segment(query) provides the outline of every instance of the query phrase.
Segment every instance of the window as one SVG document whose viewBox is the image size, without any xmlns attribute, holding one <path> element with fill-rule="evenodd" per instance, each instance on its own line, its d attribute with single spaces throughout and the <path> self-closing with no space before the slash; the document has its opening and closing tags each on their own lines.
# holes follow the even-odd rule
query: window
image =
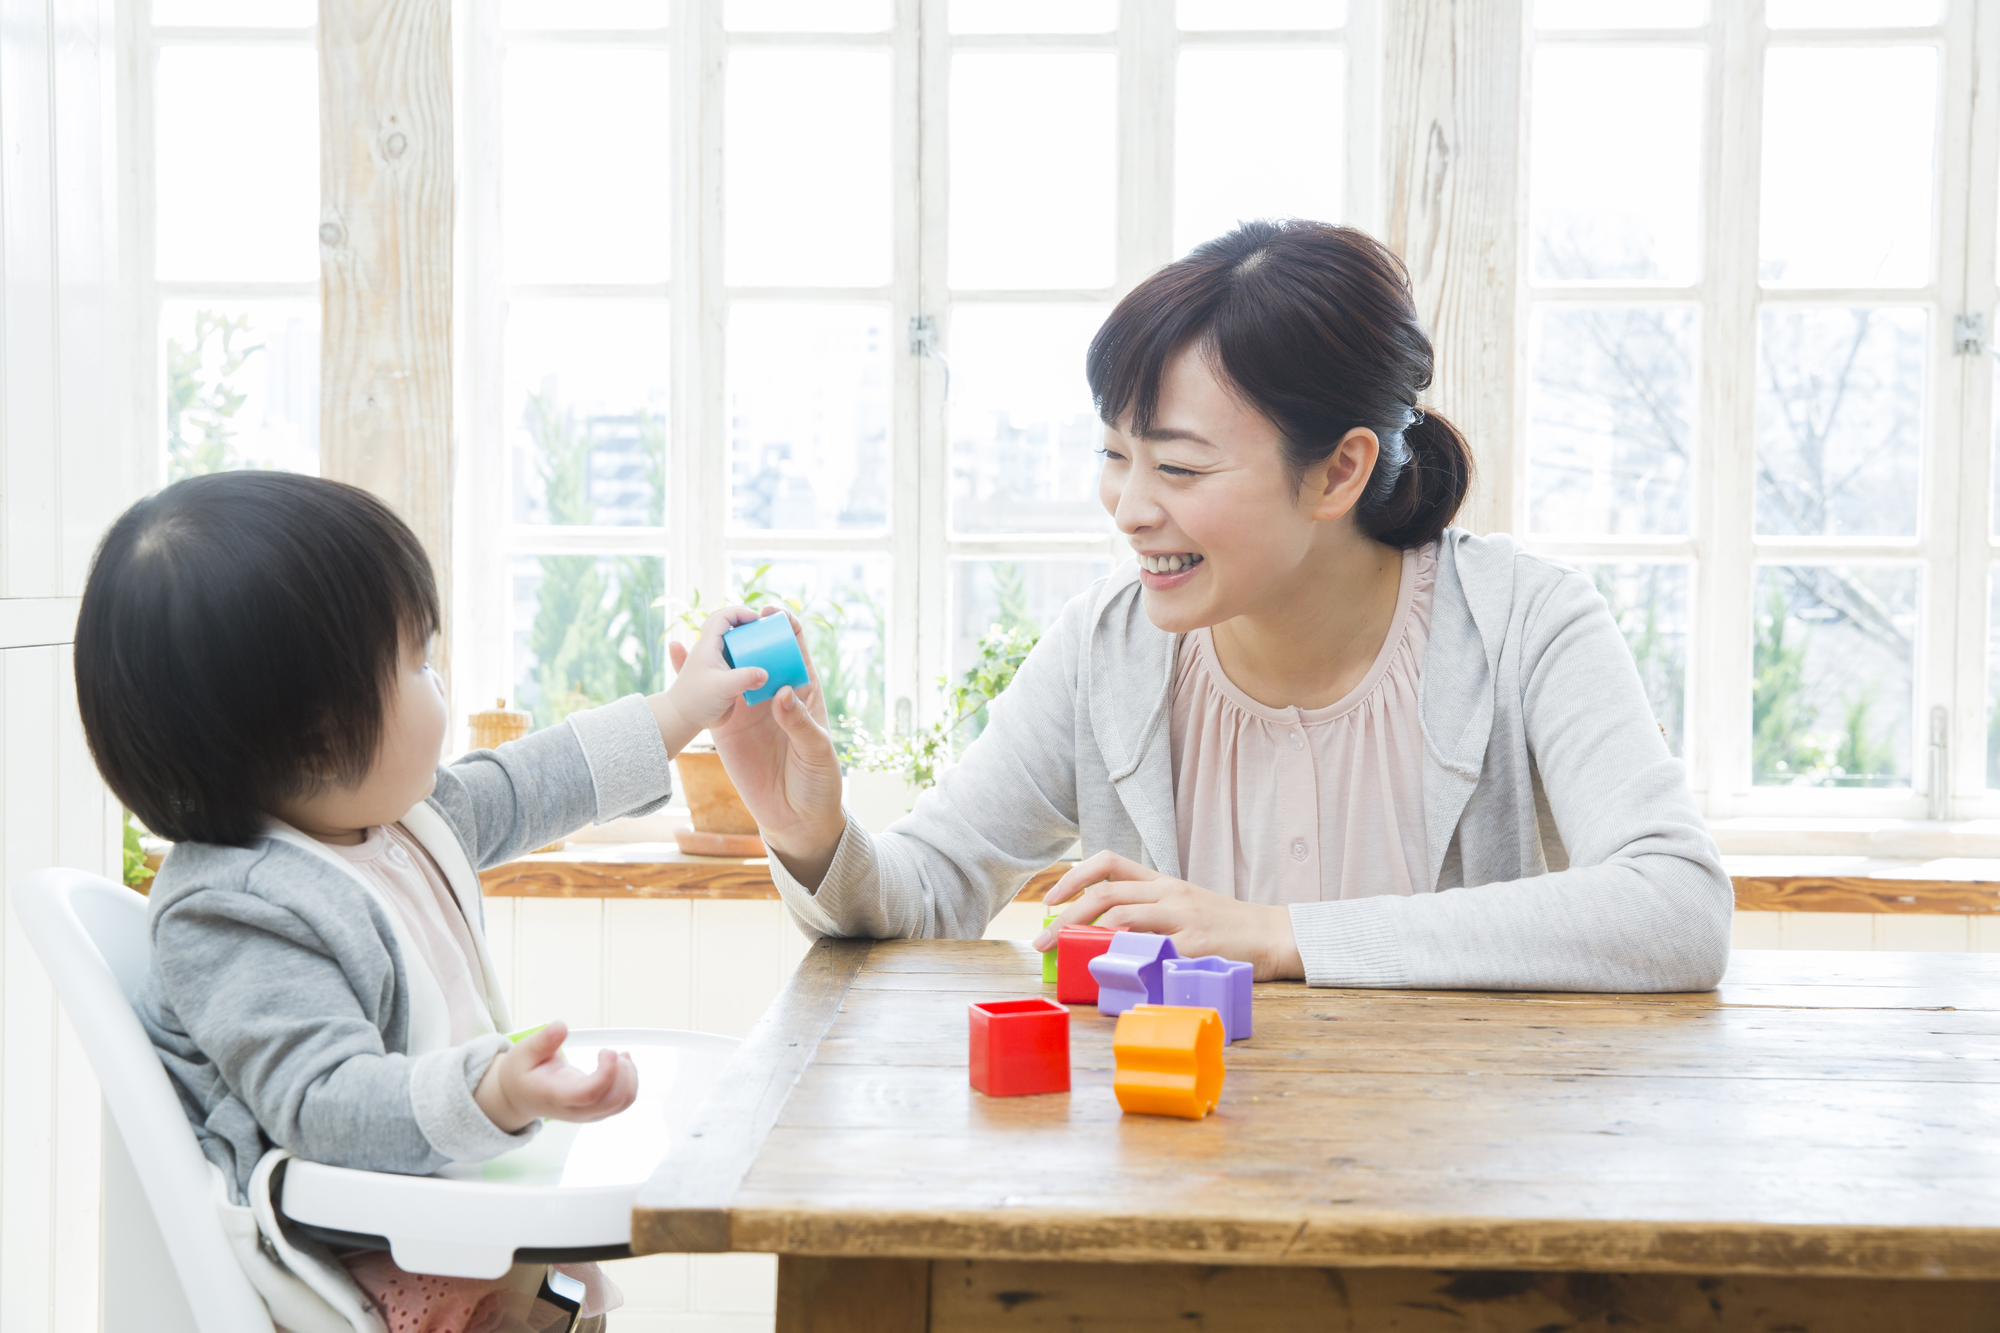
<svg viewBox="0 0 2000 1333">
<path fill-rule="evenodd" d="M 512 0 L 458 7 L 461 188 L 459 681 L 461 698 L 513 697 L 547 723 L 572 708 L 664 682 L 661 635 L 694 595 L 715 606 L 746 583 L 803 601 L 836 724 L 881 732 L 926 722 L 990 625 L 1038 629 L 1125 551 L 1096 497 L 1098 426 L 1082 377 L 1083 348 L 1119 294 L 1177 252 L 1248 217 L 1291 213 L 1372 223 L 1373 77 L 1352 48 L 1371 42 L 1372 14 L 1328 0 L 814 0 Z"/>
<path fill-rule="evenodd" d="M 1953 318 L 1992 305 L 1992 143 L 1970 173 L 1972 6 L 1915 0 L 1824 4 L 1769 0 L 1758 23 L 1740 6 L 1686 0 L 1538 1 L 1530 39 L 1520 393 L 1514 529 L 1531 545 L 1589 569 L 1625 631 L 1662 727 L 1712 814 L 1925 815 L 1934 709 L 1950 719 L 1951 780 L 1961 814 L 1987 806 L 1986 662 L 1956 630 L 1984 623 L 1991 552 L 1979 538 L 1992 442 L 1989 367 L 1954 353 Z M 1967 242 L 1963 221 L 1976 193 L 1986 240 Z"/>
<path fill-rule="evenodd" d="M 318 471 L 319 359 L 319 163 L 315 10 L 310 0 L 154 0 L 129 6 L 127 42 L 136 73 L 127 122 L 133 185 L 125 204 L 142 336 L 136 354 L 138 437 L 157 440 L 159 479 L 246 466 Z"/>
</svg>

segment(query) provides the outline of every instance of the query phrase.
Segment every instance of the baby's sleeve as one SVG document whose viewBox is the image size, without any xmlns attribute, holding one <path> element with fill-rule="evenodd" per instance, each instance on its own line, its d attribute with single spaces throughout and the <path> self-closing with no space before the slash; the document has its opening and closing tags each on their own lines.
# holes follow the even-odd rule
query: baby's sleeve
<svg viewBox="0 0 2000 1333">
<path fill-rule="evenodd" d="M 308 921 L 253 893 L 212 889 L 183 895 L 154 918 L 153 937 L 162 990 L 181 1026 L 271 1141 L 309 1160 L 363 1169 L 408 1173 L 431 1172 L 447 1162 L 485 1160 L 528 1141 L 540 1122 L 512 1135 L 501 1130 L 478 1108 L 472 1092 L 508 1039 L 496 1033 L 416 1057 L 390 1052 L 358 989 L 369 991 L 378 1008 L 389 1003 L 396 968 L 387 946 L 337 959 Z"/>
<path fill-rule="evenodd" d="M 649 813 L 662 807 L 672 794 L 672 767 L 656 720 L 644 697 L 632 694 L 605 706 L 572 714 L 565 722 L 491 750 L 475 751 L 440 770 L 431 803 L 452 823 L 476 865 L 483 870 L 564 837 L 589 823 Z"/>
</svg>

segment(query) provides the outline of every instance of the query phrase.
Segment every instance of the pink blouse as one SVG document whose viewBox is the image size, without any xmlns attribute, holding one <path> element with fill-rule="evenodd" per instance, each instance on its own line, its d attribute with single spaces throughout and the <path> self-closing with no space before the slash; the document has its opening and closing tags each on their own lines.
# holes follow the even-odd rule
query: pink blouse
<svg viewBox="0 0 2000 1333">
<path fill-rule="evenodd" d="M 1434 544 L 1404 552 L 1395 616 L 1376 661 L 1353 691 L 1327 708 L 1269 708 L 1235 688 L 1219 665 L 1208 628 L 1188 633 L 1181 646 L 1172 699 L 1171 742 L 1181 873 L 1188 882 L 1250 902 L 1280 904 L 1431 891 L 1422 794 L 1423 739 L 1419 713 L 1419 682 L 1427 641 L 1438 554 Z"/>
</svg>

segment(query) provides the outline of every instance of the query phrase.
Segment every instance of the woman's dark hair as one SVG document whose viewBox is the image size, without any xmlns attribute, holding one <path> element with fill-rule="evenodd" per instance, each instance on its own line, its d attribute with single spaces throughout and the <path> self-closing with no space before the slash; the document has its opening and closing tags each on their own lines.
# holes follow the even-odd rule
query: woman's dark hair
<svg viewBox="0 0 2000 1333">
<path fill-rule="evenodd" d="M 1241 397 L 1277 425 L 1288 467 L 1295 479 L 1330 455 L 1340 439 L 1357 426 L 1373 429 L 1381 445 L 1373 473 L 1355 512 L 1363 532 L 1386 544 L 1407 549 L 1435 540 L 1458 512 L 1470 483 L 1473 463 L 1467 442 L 1447 420 L 1416 405 L 1433 378 L 1433 348 L 1417 317 L 1406 268 L 1394 253 L 1359 230 L 1309 221 L 1260 219 L 1204 244 L 1145 279 L 1117 305 L 1088 348 L 1087 377 L 1101 419 L 1114 425 L 1130 411 L 1129 431 L 1142 435 L 1153 425 L 1164 368 L 1183 349 L 1198 346 Z"/>
<path fill-rule="evenodd" d="M 233 472 L 185 479 L 135 504 L 115 522 L 98 548 L 81 603 L 75 638 L 75 672 L 81 717 L 92 757 L 110 789 L 153 831 L 171 840 L 247 846 L 258 837 L 275 806 L 323 786 L 358 781 L 372 765 L 383 732 L 387 698 L 405 646 L 426 642 L 440 624 L 439 605 L 431 565 L 417 537 L 382 501 L 354 486 L 279 472 Z"/>
</svg>

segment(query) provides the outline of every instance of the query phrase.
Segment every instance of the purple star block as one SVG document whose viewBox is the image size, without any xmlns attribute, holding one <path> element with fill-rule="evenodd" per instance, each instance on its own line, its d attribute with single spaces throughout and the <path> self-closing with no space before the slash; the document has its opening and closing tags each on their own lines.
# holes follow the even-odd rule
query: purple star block
<svg viewBox="0 0 2000 1333">
<path fill-rule="evenodd" d="M 1122 931 L 1114 936 L 1107 951 L 1089 961 L 1089 971 L 1100 987 L 1097 1006 L 1101 1015 L 1116 1016 L 1139 1004 L 1158 1004 L 1162 1002 L 1162 964 L 1179 956 L 1170 938 L 1164 935 Z"/>
<path fill-rule="evenodd" d="M 1163 962 L 1162 985 L 1165 1004 L 1174 1006 L 1215 1008 L 1222 1020 L 1226 1043 L 1252 1036 L 1252 964 L 1211 955 L 1190 959 L 1172 958 Z"/>
</svg>

